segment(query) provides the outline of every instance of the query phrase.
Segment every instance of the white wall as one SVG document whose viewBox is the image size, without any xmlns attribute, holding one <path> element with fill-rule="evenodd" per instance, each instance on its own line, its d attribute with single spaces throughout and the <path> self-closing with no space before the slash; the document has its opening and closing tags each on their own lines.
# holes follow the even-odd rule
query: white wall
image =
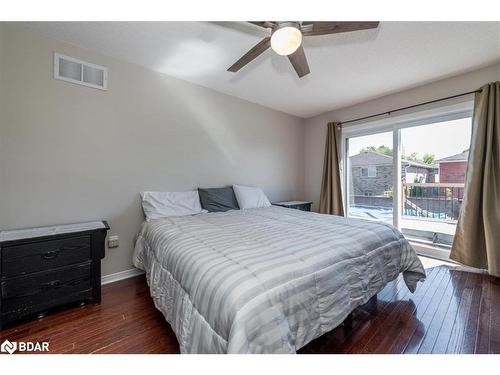
<svg viewBox="0 0 500 375">
<path fill-rule="evenodd" d="M 491 66 L 453 77 L 427 84 L 411 89 L 389 95 L 373 100 L 322 114 L 305 120 L 304 135 L 304 199 L 314 201 L 313 209 L 317 210 L 319 201 L 323 163 L 326 132 L 326 123 L 333 121 L 345 121 L 391 110 L 441 98 L 474 90 L 487 83 L 500 79 L 500 63 Z"/>
<path fill-rule="evenodd" d="M 301 119 L 132 65 L 33 34 L 12 23 L 2 27 L 3 45 L 0 38 L 0 74 L 3 78 L 0 95 L 4 95 L 0 115 L 0 228 L 4 229 L 101 219 L 108 219 L 112 233 L 120 235 L 120 248 L 108 250 L 103 265 L 103 275 L 130 269 L 134 237 L 143 219 L 138 193 L 143 190 L 177 191 L 203 187 L 215 187 L 235 183 L 260 185 L 272 200 L 302 199 L 303 175 L 303 125 Z M 101 91 L 52 79 L 54 51 L 109 67 L 109 91 Z"/>
</svg>

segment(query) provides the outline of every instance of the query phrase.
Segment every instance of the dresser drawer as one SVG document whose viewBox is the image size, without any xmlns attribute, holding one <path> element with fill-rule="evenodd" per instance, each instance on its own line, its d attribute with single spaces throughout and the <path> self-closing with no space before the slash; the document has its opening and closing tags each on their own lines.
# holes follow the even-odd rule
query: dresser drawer
<svg viewBox="0 0 500 375">
<path fill-rule="evenodd" d="M 105 255 L 105 238 L 110 226 L 104 221 L 90 222 L 11 230 L 0 230 L 0 331 L 7 326 L 28 318 L 58 310 L 79 303 L 101 303 L 101 260 Z"/>
<path fill-rule="evenodd" d="M 91 237 L 88 235 L 67 238 L 9 246 L 1 249 L 2 253 L 2 278 L 5 278 L 47 270 L 68 265 L 80 263 L 87 261 L 91 259 Z"/>
<path fill-rule="evenodd" d="M 26 276 L 12 278 L 1 282 L 2 303 L 1 308 L 2 317 L 11 316 L 19 317 L 41 312 L 50 308 L 75 301 L 91 298 L 92 292 L 92 265 L 89 261 L 89 263 L 76 266 L 60 268 L 59 270 L 37 273 Z"/>
</svg>

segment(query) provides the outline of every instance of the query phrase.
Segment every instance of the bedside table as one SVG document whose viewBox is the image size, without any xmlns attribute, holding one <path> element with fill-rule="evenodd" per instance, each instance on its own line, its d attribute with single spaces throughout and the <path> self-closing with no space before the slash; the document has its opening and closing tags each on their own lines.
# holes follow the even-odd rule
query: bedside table
<svg viewBox="0 0 500 375">
<path fill-rule="evenodd" d="M 53 309 L 76 303 L 101 303 L 101 261 L 105 254 L 105 238 L 109 227 L 106 221 L 93 222 L 16 230 L 0 231 L 0 329 L 7 324 L 31 317 L 42 316 Z"/>
<path fill-rule="evenodd" d="M 277 202 L 272 204 L 278 206 L 279 206 L 287 208 L 296 209 L 304 211 L 311 211 L 312 202 L 302 201 L 284 201 L 282 202 Z"/>
</svg>

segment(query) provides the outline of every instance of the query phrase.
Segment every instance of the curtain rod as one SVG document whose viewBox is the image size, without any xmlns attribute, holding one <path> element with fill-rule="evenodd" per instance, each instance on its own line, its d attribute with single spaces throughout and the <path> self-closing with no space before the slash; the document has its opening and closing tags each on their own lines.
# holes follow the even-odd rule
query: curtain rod
<svg viewBox="0 0 500 375">
<path fill-rule="evenodd" d="M 478 93 L 482 91 L 482 89 L 478 89 L 473 91 L 446 97 L 425 102 L 396 109 L 379 113 L 377 114 L 367 116 L 353 119 L 345 121 L 338 123 L 338 126 L 341 126 L 345 124 L 363 120 L 384 115 L 391 115 L 392 113 L 401 111 L 417 107 L 442 101 L 459 97 L 472 94 L 474 93 Z"/>
</svg>

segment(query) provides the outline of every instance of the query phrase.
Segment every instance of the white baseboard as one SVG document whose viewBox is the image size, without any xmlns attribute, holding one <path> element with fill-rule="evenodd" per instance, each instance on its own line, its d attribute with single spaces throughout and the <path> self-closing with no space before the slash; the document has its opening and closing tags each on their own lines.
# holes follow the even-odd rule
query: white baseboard
<svg viewBox="0 0 500 375">
<path fill-rule="evenodd" d="M 145 272 L 137 268 L 132 268 L 134 269 L 131 269 L 119 272 L 104 276 L 101 277 L 101 285 L 103 285 L 111 283 L 140 275 L 144 273 Z"/>
</svg>

